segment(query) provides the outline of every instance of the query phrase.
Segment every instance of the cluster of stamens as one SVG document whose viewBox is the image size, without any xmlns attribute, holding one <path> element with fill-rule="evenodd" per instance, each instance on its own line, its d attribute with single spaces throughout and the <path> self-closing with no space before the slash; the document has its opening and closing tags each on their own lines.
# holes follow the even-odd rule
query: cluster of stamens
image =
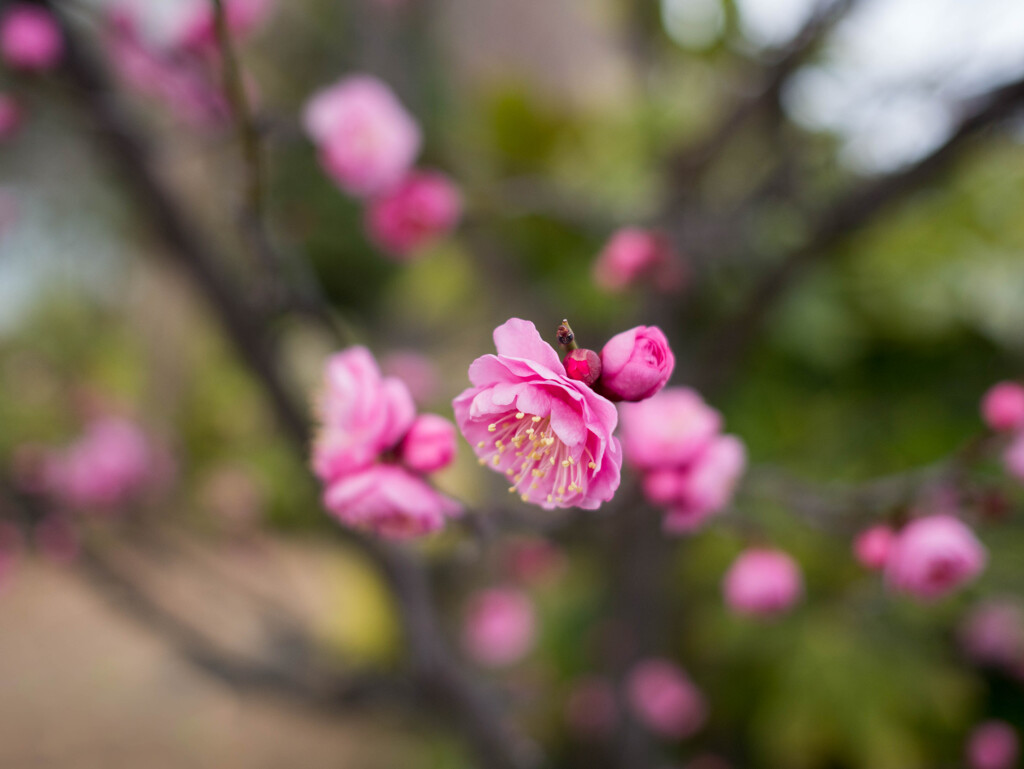
<svg viewBox="0 0 1024 769">
<path fill-rule="evenodd" d="M 519 493 L 523 501 L 529 501 L 530 491 L 540 490 L 542 485 L 550 491 L 546 495 L 547 504 L 562 503 L 567 495 L 583 492 L 586 486 L 587 467 L 592 471 L 598 468 L 590 451 L 585 446 L 578 459 L 573 456 L 569 447 L 556 436 L 551 428 L 550 416 L 530 416 L 519 410 L 489 424 L 486 429 L 493 435 L 493 440 L 480 440 L 476 445 L 481 465 L 492 464 L 496 469 L 508 463 L 504 471 L 512 483 L 509 493 Z M 585 456 L 589 460 L 585 469 L 581 464 Z"/>
</svg>

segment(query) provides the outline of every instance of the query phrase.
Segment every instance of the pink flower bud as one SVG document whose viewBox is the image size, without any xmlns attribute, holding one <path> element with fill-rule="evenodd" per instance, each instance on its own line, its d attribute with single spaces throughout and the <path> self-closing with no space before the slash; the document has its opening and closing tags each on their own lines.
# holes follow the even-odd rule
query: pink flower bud
<svg viewBox="0 0 1024 769">
<path fill-rule="evenodd" d="M 419 127 L 398 101 L 386 84 L 371 76 L 359 75 L 346 78 L 314 94 L 307 104 L 304 115 L 304 124 L 307 132 L 320 149 L 321 161 L 326 173 L 344 190 L 353 196 L 364 196 L 383 193 L 397 185 L 408 171 L 420 149 L 421 136 Z"/>
<path fill-rule="evenodd" d="M 938 514 L 914 520 L 901 530 L 892 544 L 886 568 L 886 579 L 890 587 L 925 600 L 940 598 L 978 576 L 986 564 L 986 552 L 971 530 L 959 520 L 948 514 Z"/>
<path fill-rule="evenodd" d="M 664 334 L 659 328 L 639 326 L 614 336 L 601 351 L 602 369 L 600 391 L 613 401 L 640 401 L 651 397 L 664 387 L 673 372 L 675 359 Z"/>
<path fill-rule="evenodd" d="M 580 381 L 589 386 L 593 385 L 601 375 L 602 365 L 600 357 L 591 350 L 579 348 L 569 352 L 563 360 L 567 376 L 571 379 Z"/>
<path fill-rule="evenodd" d="M 469 656 L 481 665 L 497 667 L 513 664 L 523 658 L 534 645 L 536 633 L 536 619 L 532 602 L 523 592 L 509 588 L 496 588 L 478 592 L 472 596 L 465 614 L 462 637 L 463 648 Z"/>
<path fill-rule="evenodd" d="M 408 257 L 450 231 L 456 224 L 461 214 L 461 197 L 457 188 L 445 175 L 435 172 L 413 172 L 394 189 L 370 201 L 366 211 L 366 228 L 370 238 L 383 250 L 397 257 Z"/>
<path fill-rule="evenodd" d="M 596 284 L 609 291 L 621 291 L 644 279 L 649 280 L 661 291 L 674 291 L 681 287 L 685 280 L 685 271 L 682 264 L 667 238 L 659 233 L 637 228 L 624 228 L 614 234 L 594 263 L 593 276 Z"/>
<path fill-rule="evenodd" d="M 1012 476 L 1019 480 L 1024 481 L 1024 430 L 1015 436 L 1003 453 L 1003 461 L 1006 471 Z"/>
<path fill-rule="evenodd" d="M 798 565 L 789 555 L 779 550 L 752 548 L 742 553 L 735 561 L 726 574 L 723 585 L 725 601 L 732 610 L 738 613 L 769 617 L 788 611 L 801 598 L 803 591 L 802 577 Z"/>
<path fill-rule="evenodd" d="M 669 660 L 659 659 L 649 659 L 638 664 L 630 671 L 626 684 L 628 701 L 636 717 L 650 730 L 664 737 L 679 739 L 690 736 L 702 726 L 707 717 L 707 707 L 704 697 L 683 670 Z"/>
<path fill-rule="evenodd" d="M 17 101 L 12 97 L 7 94 L 0 93 L 0 141 L 6 141 L 14 137 L 17 133 L 23 121 L 23 112 Z"/>
<path fill-rule="evenodd" d="M 1019 740 L 1017 732 L 1007 722 L 992 720 L 981 724 L 974 729 L 969 737 L 966 752 L 969 769 L 1012 769 L 1016 764 L 1019 753 Z"/>
<path fill-rule="evenodd" d="M 0 22 L 0 54 L 6 64 L 12 68 L 33 71 L 43 71 L 51 69 L 57 65 L 63 53 L 64 45 L 62 34 L 57 21 L 49 11 L 41 7 L 24 3 L 14 3 L 6 9 Z"/>
<path fill-rule="evenodd" d="M 598 737 L 607 736 L 614 727 L 618 719 L 617 705 L 613 688 L 608 680 L 597 676 L 588 676 L 581 679 L 574 684 L 566 703 L 566 720 L 570 729 L 582 737 Z"/>
<path fill-rule="evenodd" d="M 858 561 L 868 569 L 877 570 L 884 568 L 886 564 L 895 533 L 891 527 L 883 525 L 877 525 L 869 528 L 859 534 L 855 540 L 853 546 L 854 553 Z"/>
<path fill-rule="evenodd" d="M 447 467 L 453 460 L 456 450 L 456 433 L 454 424 L 448 420 L 433 414 L 425 414 L 417 417 L 409 429 L 399 449 L 400 460 L 410 469 L 421 474 L 431 473 Z"/>
<path fill-rule="evenodd" d="M 1000 382 L 989 389 L 983 398 L 981 408 L 983 419 L 992 430 L 1001 431 L 1015 430 L 1024 426 L 1024 387 L 1015 382 Z"/>
</svg>

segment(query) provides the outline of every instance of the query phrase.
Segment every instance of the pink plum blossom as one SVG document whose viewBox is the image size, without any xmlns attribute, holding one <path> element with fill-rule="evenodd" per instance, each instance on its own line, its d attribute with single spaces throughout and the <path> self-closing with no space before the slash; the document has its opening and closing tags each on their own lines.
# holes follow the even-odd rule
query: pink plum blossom
<svg viewBox="0 0 1024 769">
<path fill-rule="evenodd" d="M 419 473 L 431 473 L 448 466 L 453 460 L 456 450 L 456 428 L 450 421 L 434 414 L 425 414 L 417 417 L 408 430 L 399 449 L 399 453 L 402 463 L 412 470 Z"/>
<path fill-rule="evenodd" d="M 64 51 L 64 41 L 58 22 L 50 12 L 44 8 L 26 3 L 13 3 L 7 7 L 0 19 L 0 55 L 10 68 L 39 72 L 52 69 L 59 63 Z"/>
<path fill-rule="evenodd" d="M 498 667 L 512 664 L 523 658 L 534 646 L 536 634 L 536 618 L 533 604 L 524 592 L 509 588 L 494 588 L 477 592 L 471 597 L 465 613 L 462 636 L 463 648 L 470 657 L 480 664 L 491 667 Z"/>
<path fill-rule="evenodd" d="M 392 189 L 370 200 L 366 209 L 366 227 L 371 240 L 383 250 L 399 258 L 406 258 L 434 241 L 452 229 L 460 217 L 462 205 L 459 191 L 446 176 L 438 172 L 414 171 Z"/>
<path fill-rule="evenodd" d="M 408 171 L 420 149 L 421 143 L 420 129 L 385 83 L 369 75 L 357 75 L 345 78 L 315 93 L 306 105 L 303 121 L 306 131 L 317 146 L 325 172 L 347 193 L 360 197 L 385 193 L 399 183 Z"/>
<path fill-rule="evenodd" d="M 1015 430 L 1024 427 L 1024 386 L 1017 383 L 1008 381 L 998 383 L 988 390 L 982 400 L 981 410 L 984 421 L 992 430 L 999 431 Z"/>
<path fill-rule="evenodd" d="M 533 323 L 513 318 L 493 331 L 498 355 L 484 355 L 473 362 L 468 372 L 472 385 L 453 401 L 457 424 L 482 463 L 509 477 L 510 490 L 526 501 L 549 509 L 574 506 L 592 510 L 611 499 L 619 485 L 622 456 L 619 440 L 612 435 L 618 419 L 614 405 L 580 382 L 568 378 L 556 351 L 542 340 Z"/>
<path fill-rule="evenodd" d="M 323 499 L 325 507 L 345 526 L 371 531 L 388 538 L 406 538 L 425 535 L 442 528 L 447 517 L 458 514 L 459 504 L 436 491 L 421 475 L 445 467 L 454 456 L 454 427 L 440 417 L 425 415 L 417 418 L 412 398 L 405 384 L 397 378 L 383 377 L 371 353 L 364 347 L 354 347 L 330 357 L 325 366 L 323 385 L 316 402 L 320 427 L 313 446 L 312 466 L 325 485 Z"/>
<path fill-rule="evenodd" d="M 679 739 L 690 736 L 702 726 L 707 717 L 707 706 L 704 697 L 682 669 L 669 660 L 661 659 L 649 659 L 639 663 L 630 671 L 626 683 L 627 698 L 634 715 L 651 731 L 668 738 Z"/>
<path fill-rule="evenodd" d="M 895 537 L 895 532 L 891 527 L 884 525 L 877 525 L 869 528 L 860 533 L 856 538 L 853 545 L 853 551 L 858 561 L 868 569 L 879 570 L 885 567 L 892 543 Z"/>
<path fill-rule="evenodd" d="M 9 140 L 16 135 L 23 121 L 23 110 L 15 99 L 9 95 L 4 93 L 0 93 L 0 142 Z"/>
<path fill-rule="evenodd" d="M 1019 738 L 1015 729 L 1005 721 L 991 720 L 978 725 L 970 734 L 966 750 L 967 761 L 970 769 L 1011 769 L 1016 765 L 1020 749 Z"/>
<path fill-rule="evenodd" d="M 1007 472 L 1016 479 L 1024 481 L 1024 430 L 1016 435 L 1003 452 L 1003 463 Z"/>
<path fill-rule="evenodd" d="M 984 548 L 969 528 L 950 514 L 937 514 L 912 520 L 900 531 L 892 545 L 886 569 L 886 580 L 893 589 L 927 600 L 943 597 L 978 576 L 984 568 L 987 556 Z"/>
<path fill-rule="evenodd" d="M 682 263 L 666 237 L 659 233 L 638 228 L 622 228 L 614 234 L 594 263 L 593 276 L 597 285 L 609 291 L 621 291 L 642 280 L 649 280 L 661 291 L 675 291 L 683 285 L 686 276 Z"/>
<path fill-rule="evenodd" d="M 732 498 L 735 486 L 746 467 L 746 452 L 743 443 L 735 436 L 724 435 L 715 437 L 698 456 L 686 471 L 678 476 L 681 480 L 665 521 L 665 530 L 670 533 L 685 533 L 695 530 L 710 516 L 724 509 Z"/>
<path fill-rule="evenodd" d="M 381 367 L 385 375 L 400 379 L 406 384 L 416 403 L 422 405 L 434 401 L 441 387 L 441 383 L 437 368 L 431 360 L 420 353 L 409 350 L 399 350 L 384 356 L 381 361 Z"/>
<path fill-rule="evenodd" d="M 640 401 L 650 398 L 663 388 L 672 374 L 675 364 L 675 358 L 664 334 L 659 328 L 639 326 L 614 336 L 601 351 L 601 376 L 598 389 L 613 401 Z"/>
<path fill-rule="evenodd" d="M 750 548 L 742 553 L 733 563 L 722 582 L 726 604 L 735 612 L 763 617 L 770 617 L 786 612 L 794 606 L 803 594 L 803 582 L 799 566 L 789 555 L 779 550 L 760 548 Z"/>
<path fill-rule="evenodd" d="M 1013 668 L 1024 661 L 1024 611 L 1017 602 L 1005 599 L 997 599 L 988 601 L 974 608 L 966 617 L 960 629 L 959 636 L 961 645 L 968 656 L 977 663 Z"/>
<path fill-rule="evenodd" d="M 565 707 L 566 722 L 573 731 L 583 737 L 596 737 L 607 736 L 614 727 L 618 718 L 618 708 L 613 688 L 610 681 L 598 676 L 587 676 L 575 682 L 568 696 Z"/>
<path fill-rule="evenodd" d="M 59 500 L 73 509 L 90 510 L 110 510 L 135 499 L 159 478 L 159 459 L 156 448 L 142 429 L 131 420 L 115 417 L 103 417 L 95 420 L 88 425 L 81 437 L 64 449 L 51 454 L 46 461 L 45 482 L 47 490 Z"/>
</svg>

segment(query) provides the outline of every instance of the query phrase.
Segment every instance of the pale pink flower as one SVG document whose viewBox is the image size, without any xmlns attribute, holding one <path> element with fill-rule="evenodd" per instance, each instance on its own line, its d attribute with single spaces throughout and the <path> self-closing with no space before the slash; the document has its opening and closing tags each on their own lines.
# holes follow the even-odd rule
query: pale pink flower
<svg viewBox="0 0 1024 769">
<path fill-rule="evenodd" d="M 736 484 L 746 468 L 746 452 L 743 444 L 736 436 L 723 435 L 715 437 L 688 466 L 677 472 L 678 485 L 668 514 L 664 522 L 665 530 L 670 533 L 685 533 L 695 530 L 709 517 L 725 508 L 731 500 Z"/>
<path fill-rule="evenodd" d="M 431 360 L 420 353 L 409 350 L 402 350 L 388 354 L 382 358 L 381 367 L 385 375 L 401 379 L 407 386 L 415 402 L 420 405 L 434 401 L 441 388 L 441 383 L 437 368 Z"/>
<path fill-rule="evenodd" d="M 534 646 L 536 635 L 536 618 L 533 604 L 525 593 L 511 588 L 495 588 L 477 592 L 471 597 L 464 616 L 462 639 L 463 648 L 470 657 L 480 664 L 492 667 L 506 666 L 521 660 Z"/>
<path fill-rule="evenodd" d="M 659 328 L 639 326 L 614 336 L 601 351 L 601 375 L 598 386 L 603 395 L 615 401 L 640 401 L 650 398 L 663 388 L 672 374 L 675 364 L 675 359 L 664 334 Z"/>
<path fill-rule="evenodd" d="M 562 506 L 595 509 L 612 498 L 619 485 L 622 455 L 618 439 L 612 435 L 618 419 L 614 405 L 585 385 L 568 377 L 557 353 L 542 340 L 533 323 L 514 318 L 495 329 L 494 339 L 498 354 L 481 356 L 470 365 L 469 376 L 473 386 L 453 400 L 456 422 L 482 463 L 509 477 L 510 488 L 525 501 L 550 509 Z"/>
<path fill-rule="evenodd" d="M 606 679 L 598 676 L 587 676 L 575 682 L 568 696 L 565 707 L 565 716 L 568 727 L 581 736 L 588 737 L 606 737 L 614 727 L 618 719 L 618 708 L 612 684 Z"/>
<path fill-rule="evenodd" d="M 3 13 L 0 23 L 0 55 L 10 68 L 32 71 L 44 71 L 54 68 L 59 62 L 64 52 L 64 40 L 58 23 L 50 12 L 44 8 L 26 3 L 12 3 Z"/>
<path fill-rule="evenodd" d="M 318 476 L 328 483 L 340 477 L 365 469 L 374 463 L 383 452 L 396 448 L 411 426 L 415 417 L 415 407 L 408 389 L 402 381 L 395 378 L 383 378 L 371 353 L 365 347 L 354 347 L 330 357 L 325 366 L 323 385 L 317 400 L 318 415 L 321 425 L 313 446 L 313 467 Z"/>
<path fill-rule="evenodd" d="M 342 523 L 352 528 L 371 531 L 381 536 L 396 539 L 418 537 L 440 530 L 448 517 L 458 514 L 460 507 L 454 501 L 438 492 L 419 476 L 398 465 L 378 464 L 336 479 L 326 487 L 323 497 L 325 507 Z"/>
<path fill-rule="evenodd" d="M 988 601 L 976 607 L 968 614 L 960 628 L 959 637 L 961 645 L 968 656 L 976 662 L 990 665 L 1012 667 L 1024 662 L 1024 611 L 1017 602 L 1004 599 Z"/>
<path fill-rule="evenodd" d="M 95 420 L 88 425 L 80 438 L 64 449 L 53 453 L 46 462 L 45 481 L 48 492 L 73 509 L 94 510 L 113 509 L 136 498 L 156 480 L 157 456 L 154 447 L 145 433 L 138 425 L 126 419 L 114 417 L 103 417 Z"/>
<path fill-rule="evenodd" d="M 33 540 L 37 549 L 42 556 L 56 563 L 63 565 L 69 564 L 76 560 L 81 550 L 81 542 L 78 532 L 66 516 L 58 514 L 51 514 L 39 521 L 35 526 L 33 532 Z"/>
<path fill-rule="evenodd" d="M 366 209 L 366 227 L 371 240 L 383 250 L 399 258 L 405 258 L 433 242 L 451 230 L 457 223 L 462 210 L 461 196 L 455 185 L 445 176 L 439 172 L 413 171 L 394 188 L 370 200 Z"/>
<path fill-rule="evenodd" d="M 724 598 L 728 606 L 737 613 L 768 617 L 786 612 L 798 602 L 803 593 L 803 582 L 799 566 L 788 554 L 778 550 L 759 548 L 750 548 L 742 553 L 734 562 L 725 576 L 723 583 Z"/>
<path fill-rule="evenodd" d="M 894 529 L 886 525 L 875 525 L 861 532 L 853 542 L 853 551 L 858 561 L 868 569 L 879 570 L 885 567 L 895 535 Z"/>
<path fill-rule="evenodd" d="M 685 282 L 686 274 L 682 263 L 665 236 L 656 232 L 635 228 L 623 228 L 615 233 L 595 261 L 593 271 L 594 280 L 599 286 L 610 291 L 621 291 L 642 280 L 647 280 L 660 290 L 668 292 L 679 289 Z"/>
<path fill-rule="evenodd" d="M 631 708 L 638 719 L 650 730 L 664 737 L 679 739 L 690 736 L 702 726 L 707 717 L 707 706 L 703 695 L 682 669 L 669 660 L 661 659 L 650 659 L 639 663 L 630 671 L 626 683 L 627 698 Z"/>
<path fill-rule="evenodd" d="M 981 410 L 984 421 L 992 430 L 1001 431 L 1015 430 L 1024 427 L 1024 386 L 1014 382 L 1007 381 L 998 383 L 988 390 L 984 396 L 981 405 Z"/>
<path fill-rule="evenodd" d="M 0 520 L 0 590 L 2 590 L 15 568 L 24 548 L 24 540 L 19 528 L 13 522 Z"/>
<path fill-rule="evenodd" d="M 887 563 L 886 578 L 889 585 L 895 589 L 923 599 L 935 599 L 943 596 L 977 577 L 984 568 L 987 556 L 984 548 L 969 528 L 951 514 L 937 514 L 913 520 L 900 531 L 892 545 Z"/>
<path fill-rule="evenodd" d="M 421 146 L 421 134 L 418 125 L 402 106 L 387 85 L 370 75 L 358 75 L 345 78 L 313 95 L 306 106 L 303 120 L 306 131 L 318 147 L 325 172 L 345 191 L 356 196 L 380 195 L 399 183 L 411 166 Z"/>
<path fill-rule="evenodd" d="M 1020 480 L 1024 480 L 1024 431 L 1020 431 L 1013 439 L 1003 452 L 1003 460 L 1004 466 L 1007 472 L 1014 477 Z"/>
<path fill-rule="evenodd" d="M 620 405 L 623 428 L 623 447 L 628 462 L 640 469 L 676 468 L 687 465 L 718 435 L 722 424 L 721 415 L 705 403 L 698 393 L 688 388 L 669 388 L 642 403 Z"/>
<path fill-rule="evenodd" d="M 970 769 L 1011 769 L 1016 765 L 1020 749 L 1018 734 L 1012 726 L 1004 721 L 990 720 L 979 725 L 971 732 L 966 749 L 967 760 Z"/>
<path fill-rule="evenodd" d="M 425 474 L 440 470 L 448 466 L 454 458 L 456 450 L 456 432 L 454 424 L 448 420 L 433 414 L 425 414 L 417 417 L 410 427 L 399 448 L 399 456 L 403 464 L 415 472 Z"/>
<path fill-rule="evenodd" d="M 23 110 L 17 101 L 9 95 L 4 93 L 0 93 L 0 141 L 6 141 L 14 137 L 17 133 L 23 121 Z"/>
</svg>

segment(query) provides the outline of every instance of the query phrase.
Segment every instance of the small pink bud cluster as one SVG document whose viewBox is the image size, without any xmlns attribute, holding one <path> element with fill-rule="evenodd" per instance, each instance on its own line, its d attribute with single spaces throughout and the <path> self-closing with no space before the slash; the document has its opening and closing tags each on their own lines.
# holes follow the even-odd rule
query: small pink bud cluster
<svg viewBox="0 0 1024 769">
<path fill-rule="evenodd" d="M 305 130 L 316 145 L 323 170 L 343 191 L 355 197 L 366 199 L 365 224 L 369 236 L 381 249 L 397 258 L 407 258 L 452 229 L 461 217 L 462 203 L 458 188 L 440 172 L 411 169 L 423 144 L 420 128 L 385 83 L 369 75 L 353 75 L 342 79 L 314 94 L 307 103 L 304 114 Z"/>
<path fill-rule="evenodd" d="M 703 725 L 707 718 L 707 705 L 704 696 L 683 670 L 672 661 L 665 659 L 656 658 L 645 660 L 634 666 L 628 674 L 626 682 L 626 697 L 632 712 L 641 723 L 654 733 L 669 739 L 681 739 L 691 736 Z"/>
<path fill-rule="evenodd" d="M 970 734 L 966 749 L 966 756 L 969 769 L 1012 769 L 1016 766 L 1020 751 L 1020 741 L 1017 731 L 1009 724 L 1003 721 L 991 720 L 978 725 Z"/>
<path fill-rule="evenodd" d="M 746 457 L 743 443 L 735 436 L 723 435 L 721 415 L 705 403 L 698 393 L 688 388 L 670 388 L 641 403 L 623 405 L 621 409 L 623 425 L 623 444 L 627 460 L 643 473 L 643 490 L 650 503 L 668 508 L 665 529 L 674 534 L 694 531 L 709 517 L 725 508 L 731 498 L 736 484 L 745 469 Z"/>
<path fill-rule="evenodd" d="M 978 576 L 986 564 L 986 551 L 970 529 L 953 515 L 942 513 L 914 519 L 897 532 L 888 526 L 876 525 L 862 532 L 854 541 L 854 554 L 865 567 L 876 570 L 884 570 L 887 584 L 893 589 L 924 600 L 933 600 L 945 596 Z"/>
<path fill-rule="evenodd" d="M 212 4 L 206 0 L 182 0 L 174 5 L 174 15 L 159 12 L 159 4 L 128 0 L 119 0 L 109 7 L 105 32 L 105 48 L 115 71 L 125 84 L 139 93 L 163 103 L 180 121 L 197 128 L 209 128 L 223 125 L 231 119 L 231 109 L 223 89 L 223 62 L 215 32 L 215 18 Z M 229 33 L 238 40 L 250 34 L 266 21 L 273 6 L 268 0 L 225 0 L 224 11 Z M 250 92 L 255 89 L 247 82 Z"/>
<path fill-rule="evenodd" d="M 47 9 L 27 3 L 16 2 L 9 5 L 0 18 L 0 57 L 9 68 L 30 72 L 42 72 L 53 69 L 59 64 L 64 52 L 64 39 L 57 20 Z"/>
<path fill-rule="evenodd" d="M 1024 481 L 1024 386 L 1016 382 L 1005 381 L 995 384 L 984 396 L 981 405 L 982 416 L 987 425 L 994 431 L 1008 434 L 1011 438 L 1002 455 L 1003 463 L 1007 472 L 1015 478 Z"/>
<path fill-rule="evenodd" d="M 459 513 L 459 505 L 427 484 L 424 476 L 449 466 L 455 455 L 455 428 L 450 422 L 434 414 L 417 415 L 409 388 L 399 378 L 383 377 L 371 353 L 363 347 L 354 347 L 330 357 L 325 366 L 323 386 L 317 405 L 320 427 L 313 446 L 312 467 L 324 483 L 324 505 L 343 524 L 391 538 L 408 538 L 427 534 L 441 529 L 447 517 Z"/>
<path fill-rule="evenodd" d="M 726 574 L 723 583 L 723 591 L 726 604 L 736 613 L 763 618 L 770 618 L 789 611 L 803 596 L 803 579 L 798 565 L 792 557 L 779 550 L 763 548 L 751 548 L 744 551 L 734 562 Z"/>
<path fill-rule="evenodd" d="M 478 591 L 472 595 L 465 610 L 462 633 L 462 645 L 467 655 L 481 665 L 489 667 L 504 667 L 518 662 L 530 652 L 536 641 L 537 621 L 533 602 L 523 591 L 512 587 L 501 587 Z"/>
<path fill-rule="evenodd" d="M 680 289 L 686 281 L 686 273 L 683 263 L 673 249 L 669 240 L 663 233 L 637 228 L 622 228 L 615 233 L 601 252 L 593 266 L 593 278 L 598 286 L 612 292 L 622 291 L 642 281 L 650 282 L 658 291 L 671 292 Z"/>
</svg>

